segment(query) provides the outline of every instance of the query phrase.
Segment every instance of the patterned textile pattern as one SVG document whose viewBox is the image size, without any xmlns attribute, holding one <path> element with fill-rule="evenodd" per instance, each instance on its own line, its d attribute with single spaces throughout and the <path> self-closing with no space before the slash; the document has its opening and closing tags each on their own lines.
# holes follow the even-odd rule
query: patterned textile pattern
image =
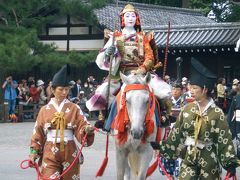
<svg viewBox="0 0 240 180">
<path fill-rule="evenodd" d="M 66 140 L 65 135 L 64 137 L 65 130 L 72 131 L 78 142 L 82 143 L 81 142 L 85 134 L 84 130 L 88 124 L 89 125 L 80 108 L 75 104 L 66 99 L 58 106 L 52 99 L 49 103 L 41 108 L 36 121 L 31 140 L 31 144 L 30 147 L 38 151 L 41 157 L 38 163 L 41 165 L 41 172 L 44 177 L 54 178 L 60 175 L 66 168 L 70 166 L 74 159 L 77 155 L 77 148 L 73 138 L 70 140 Z M 65 174 L 62 180 L 75 180 L 80 179 L 79 171 L 80 165 L 78 160 L 73 167 Z M 94 140 L 94 134 L 88 134 L 87 139 L 86 146 L 90 146 Z M 57 136 L 50 139 L 48 137 L 51 131 L 58 129 L 59 127 L 59 132 Z M 63 125 L 65 126 L 60 128 L 60 124 L 56 123 L 56 122 L 57 118 L 64 119 L 64 122 L 61 126 Z M 56 112 L 60 116 L 56 118 Z M 56 141 L 56 139 L 61 139 L 60 141 Z"/>
<path fill-rule="evenodd" d="M 165 141 L 160 142 L 160 151 L 163 156 L 168 159 L 173 159 L 177 158 L 177 151 L 179 144 L 184 144 L 187 137 L 193 138 L 194 140 L 195 134 L 195 129 L 197 116 L 201 116 L 201 127 L 198 136 L 198 143 L 204 144 L 204 147 L 202 148 L 191 145 L 187 146 L 186 153 L 181 166 L 179 179 L 198 179 L 198 178 L 211 180 L 216 179 L 220 179 L 220 163 L 223 168 L 227 169 L 232 163 L 236 163 L 237 159 L 235 153 L 230 130 L 224 116 L 224 114 L 220 108 L 216 106 L 212 99 L 207 106 L 208 107 L 205 111 L 200 114 L 198 103 L 196 101 L 185 106 L 181 112 L 177 120 L 175 125 L 169 134 L 169 138 Z"/>
<path fill-rule="evenodd" d="M 165 169 L 168 174 L 173 176 L 178 177 L 179 175 L 179 171 L 180 169 L 179 164 L 177 160 L 168 160 L 162 157 L 160 157 L 160 160 Z M 159 170 L 162 175 L 165 175 L 163 170 L 162 170 L 160 166 L 159 165 Z"/>
</svg>

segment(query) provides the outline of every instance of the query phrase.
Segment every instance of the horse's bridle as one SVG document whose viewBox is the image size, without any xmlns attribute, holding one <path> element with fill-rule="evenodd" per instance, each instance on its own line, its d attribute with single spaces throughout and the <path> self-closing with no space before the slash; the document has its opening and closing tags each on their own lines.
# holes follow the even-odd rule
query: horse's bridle
<svg viewBox="0 0 240 180">
<path fill-rule="evenodd" d="M 155 99 L 154 99 L 155 97 L 152 91 L 150 91 L 150 89 L 148 85 L 144 84 L 128 84 L 124 89 L 122 96 L 122 101 L 125 101 L 121 103 L 126 103 L 126 98 L 126 93 L 133 90 L 145 90 L 149 92 L 149 97 L 148 108 L 147 113 L 145 118 L 147 119 L 144 122 L 143 126 L 144 132 L 145 132 L 147 128 L 147 124 L 145 123 L 148 123 L 147 118 L 149 118 L 150 115 L 151 117 L 154 110 L 151 109 L 152 108 L 154 109 L 155 107 Z M 131 123 L 129 120 L 127 125 L 126 123 L 126 129 L 128 132 L 131 128 Z"/>
</svg>

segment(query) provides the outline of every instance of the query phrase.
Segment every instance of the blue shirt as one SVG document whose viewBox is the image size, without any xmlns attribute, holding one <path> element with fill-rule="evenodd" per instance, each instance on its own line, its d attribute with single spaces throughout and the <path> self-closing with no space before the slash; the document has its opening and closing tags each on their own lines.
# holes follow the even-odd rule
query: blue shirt
<svg viewBox="0 0 240 180">
<path fill-rule="evenodd" d="M 8 82 L 5 88 L 4 95 L 4 99 L 7 100 L 14 100 L 18 97 L 17 96 L 16 88 L 15 88 L 9 83 Z M 14 80 L 13 79 L 13 84 L 17 84 L 18 83 Z"/>
</svg>

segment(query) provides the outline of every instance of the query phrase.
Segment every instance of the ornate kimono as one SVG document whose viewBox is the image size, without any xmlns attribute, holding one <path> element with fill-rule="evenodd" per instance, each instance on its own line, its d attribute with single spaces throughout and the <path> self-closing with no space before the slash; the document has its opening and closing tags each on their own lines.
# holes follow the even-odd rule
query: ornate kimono
<svg viewBox="0 0 240 180">
<path fill-rule="evenodd" d="M 156 61 L 154 45 L 153 32 L 150 32 L 146 34 L 143 32 L 137 32 L 128 36 L 126 36 L 119 31 L 114 32 L 115 38 L 114 45 L 116 46 L 116 50 L 113 56 L 112 62 L 112 66 L 110 88 L 109 101 L 108 105 L 110 106 L 114 99 L 121 86 L 120 82 L 119 71 L 120 71 L 126 75 L 130 74 L 132 70 L 142 70 L 143 72 L 147 72 L 154 68 Z M 94 96 L 89 99 L 86 104 L 87 108 L 91 111 L 104 110 L 106 106 L 106 99 L 108 82 L 105 82 L 97 88 Z M 113 33 L 109 33 L 106 35 L 110 37 L 108 41 L 104 47 L 100 52 L 97 57 L 96 62 L 100 69 L 104 70 L 109 71 L 110 62 L 108 58 L 105 57 L 105 50 L 112 45 L 113 37 Z M 166 83 L 161 83 L 159 78 L 155 78 L 155 85 L 151 86 L 154 90 L 154 94 L 159 98 L 164 98 L 157 94 L 164 92 L 159 92 L 159 89 L 162 89 L 168 96 L 171 90 L 169 85 Z M 157 75 L 153 75 L 154 77 Z M 159 85 L 156 84 L 159 83 Z"/>
<path fill-rule="evenodd" d="M 226 120 L 224 114 L 220 108 L 216 106 L 212 99 L 211 99 L 203 112 L 200 112 L 199 104 L 195 101 L 186 105 L 180 113 L 175 125 L 172 129 L 167 140 L 160 142 L 160 152 L 165 158 L 170 159 L 176 159 L 181 153 L 183 159 L 180 171 L 179 179 L 185 180 L 192 179 L 205 179 L 210 180 L 221 179 L 220 172 L 221 174 L 220 163 L 225 170 L 228 167 L 233 163 L 235 163 L 237 160 L 232 140 L 232 136 L 230 131 Z M 180 148 L 179 144 L 184 144 L 184 148 Z"/>
<path fill-rule="evenodd" d="M 53 178 L 60 175 L 73 161 L 77 154 L 77 147 L 74 141 L 74 137 L 81 143 L 85 134 L 84 131 L 86 127 L 89 123 L 84 116 L 80 108 L 75 104 L 66 99 L 58 106 L 52 98 L 49 103 L 41 108 L 36 121 L 31 140 L 31 148 L 38 151 L 40 156 L 39 164 L 41 165 L 41 172 L 44 177 Z M 70 170 L 62 179 L 67 180 L 80 180 L 79 169 L 80 165 L 78 160 Z M 94 134 L 87 136 L 86 146 L 92 145 L 94 138 Z"/>
<path fill-rule="evenodd" d="M 175 159 L 167 159 L 163 157 L 160 157 L 161 162 L 168 174 L 172 175 L 173 176 L 178 177 L 179 175 L 180 168 L 181 164 L 181 158 Z M 172 115 L 177 118 L 181 110 L 183 103 L 182 104 L 183 100 L 181 95 L 177 100 L 172 96 L 171 98 L 172 102 L 172 106 L 171 111 Z M 172 122 L 168 128 L 167 126 L 165 130 L 164 141 L 169 135 L 169 133 L 172 127 L 174 126 L 175 122 Z M 162 168 L 160 166 L 159 168 L 160 172 L 164 175 L 164 172 Z"/>
<path fill-rule="evenodd" d="M 111 72 L 113 76 L 118 76 L 119 69 L 123 74 L 128 74 L 129 72 L 130 71 L 135 69 L 142 68 L 146 70 L 145 72 L 149 71 L 154 65 L 156 57 L 155 52 L 154 46 L 152 45 L 154 40 L 153 37 L 153 32 L 146 33 L 142 32 L 137 32 L 133 34 L 127 36 L 123 34 L 119 31 L 115 31 L 114 34 L 115 38 L 114 45 L 117 47 L 113 58 L 112 72 Z M 109 71 L 109 63 L 110 63 L 108 58 L 105 58 L 105 50 L 112 45 L 113 37 L 113 33 L 111 32 L 105 32 L 105 36 L 109 39 L 108 41 L 102 50 L 100 50 L 98 57 L 97 55 L 96 64 L 98 65 L 100 69 L 104 70 Z"/>
</svg>

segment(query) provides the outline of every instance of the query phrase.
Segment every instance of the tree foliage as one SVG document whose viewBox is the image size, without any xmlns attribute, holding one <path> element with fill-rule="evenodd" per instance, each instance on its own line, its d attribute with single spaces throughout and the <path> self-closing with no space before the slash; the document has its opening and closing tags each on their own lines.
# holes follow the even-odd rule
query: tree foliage
<svg viewBox="0 0 240 180">
<path fill-rule="evenodd" d="M 205 15 L 208 15 L 209 12 L 212 13 L 213 17 L 214 20 L 218 22 L 231 22 L 240 21 L 240 6 L 237 5 L 228 0 L 191 0 L 191 8 L 197 8 L 202 10 Z"/>
<path fill-rule="evenodd" d="M 45 45 L 39 42 L 38 36 L 47 24 L 62 16 L 70 15 L 84 19 L 91 25 L 96 24 L 96 18 L 94 17 L 92 12 L 94 8 L 98 8 L 104 5 L 105 0 L 91 0 L 90 3 L 84 3 L 78 0 L 33 0 L 29 1 L 17 0 L 0 0 L 0 70 L 2 74 L 11 72 L 20 73 L 31 71 L 36 66 L 42 69 L 42 70 L 52 68 L 53 70 L 58 68 L 64 64 L 68 63 L 78 67 L 84 68 L 87 64 L 95 59 L 97 52 L 64 52 L 56 52 L 54 45 Z"/>
<path fill-rule="evenodd" d="M 63 64 L 69 63 L 75 66 L 75 67 L 79 67 L 84 68 L 88 62 L 93 61 L 97 53 L 96 51 L 90 52 L 84 52 L 80 53 L 75 51 L 66 53 L 56 52 L 54 47 L 50 45 L 45 45 L 38 42 L 37 33 L 35 30 L 30 30 L 22 27 L 16 28 L 6 27 L 1 29 L 0 34 L 0 66 L 4 67 L 4 71 L 9 72 L 14 72 L 18 73 L 23 72 L 21 73 L 27 72 L 37 66 L 43 70 L 47 67 L 51 67 L 53 69 L 59 68 Z"/>
<path fill-rule="evenodd" d="M 201 9 L 206 16 L 207 14 L 207 12 L 208 14 L 211 8 L 212 2 L 212 0 L 190 0 L 191 8 L 196 9 Z"/>
<path fill-rule="evenodd" d="M 92 0 L 88 3 L 85 3 L 79 0 L 33 0 L 29 1 L 17 0 L 0 0 L 0 16 L 7 20 L 9 25 L 23 26 L 27 28 L 33 28 L 42 29 L 43 25 L 48 23 L 52 21 L 62 15 L 70 15 L 76 17 L 80 17 L 86 20 L 89 24 L 93 25 L 96 21 L 96 19 L 93 13 L 93 9 L 101 7 L 105 4 L 105 0 Z"/>
<path fill-rule="evenodd" d="M 93 25 L 97 24 L 93 11 L 95 8 L 99 8 L 105 5 L 106 2 L 110 2 L 110 0 L 88 0 L 87 3 L 80 0 L 33 0 L 29 1 L 19 0 L 0 0 L 0 72 L 26 72 L 37 66 L 43 69 L 53 68 L 57 68 L 65 63 L 69 63 L 77 67 L 83 67 L 90 62 L 94 60 L 97 52 L 88 52 L 80 53 L 75 51 L 62 53 L 56 52 L 54 46 L 50 45 L 44 45 L 39 42 L 38 35 L 42 33 L 45 26 L 61 16 L 71 15 L 77 18 L 86 20 L 89 25 Z M 216 21 L 222 22 L 225 21 L 240 21 L 240 6 L 234 4 L 230 1 L 224 0 L 190 0 L 191 4 L 191 8 L 196 8 L 201 9 L 207 15 L 211 9 L 215 15 Z M 133 2 L 162 5 L 180 7 L 181 5 L 181 0 L 130 0 Z M 224 6 L 219 6 L 220 3 Z"/>
<path fill-rule="evenodd" d="M 227 16 L 226 19 L 227 22 L 240 22 L 240 3 L 239 5 L 237 4 L 232 4 L 231 8 L 231 12 L 233 12 Z"/>
</svg>

